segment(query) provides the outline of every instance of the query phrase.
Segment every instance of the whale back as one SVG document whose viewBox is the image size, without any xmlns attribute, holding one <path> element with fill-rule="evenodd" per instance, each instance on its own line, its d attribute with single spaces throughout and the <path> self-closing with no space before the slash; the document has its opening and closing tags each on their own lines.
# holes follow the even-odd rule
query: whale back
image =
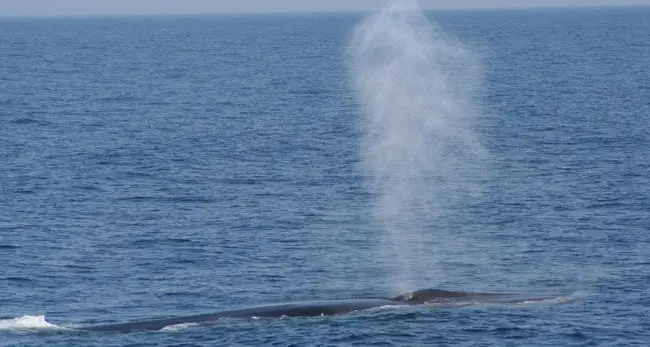
<svg viewBox="0 0 650 347">
<path fill-rule="evenodd" d="M 473 297 L 479 297 L 499 295 L 498 293 L 471 292 L 455 291 L 450 291 L 432 288 L 424 289 L 406 293 L 391 298 L 391 300 L 396 301 L 414 303 L 426 303 L 426 302 L 444 299 L 466 298 Z"/>
</svg>

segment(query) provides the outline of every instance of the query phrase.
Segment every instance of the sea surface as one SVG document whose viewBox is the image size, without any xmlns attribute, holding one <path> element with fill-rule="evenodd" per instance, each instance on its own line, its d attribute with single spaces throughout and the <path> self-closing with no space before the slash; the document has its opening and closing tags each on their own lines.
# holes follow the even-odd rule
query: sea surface
<svg viewBox="0 0 650 347">
<path fill-rule="evenodd" d="M 558 299 L 539 303 L 484 305 L 450 308 L 423 307 L 374 310 L 331 317 L 268 319 L 225 319 L 209 326 L 177 327 L 155 332 L 121 333 L 78 332 L 72 327 L 156 317 L 205 313 L 227 308 L 292 301 L 387 297 L 398 289 L 382 240 L 386 232 L 373 221 L 372 207 L 377 195 L 367 187 L 370 173 L 362 168 L 360 105 L 352 86 L 347 54 L 352 30 L 367 14 L 304 14 L 122 17 L 0 18 L 0 346 L 627 346 L 650 346 L 650 7 L 619 8 L 457 11 L 430 12 L 426 15 L 473 52 L 481 64 L 481 86 L 474 91 L 474 132 L 489 158 L 477 173 L 482 191 L 473 198 L 457 199 L 442 211 L 431 211 L 437 220 L 416 230 L 428 247 L 416 253 L 421 264 L 410 280 L 413 289 L 432 287 L 454 290 L 558 293 Z"/>
</svg>

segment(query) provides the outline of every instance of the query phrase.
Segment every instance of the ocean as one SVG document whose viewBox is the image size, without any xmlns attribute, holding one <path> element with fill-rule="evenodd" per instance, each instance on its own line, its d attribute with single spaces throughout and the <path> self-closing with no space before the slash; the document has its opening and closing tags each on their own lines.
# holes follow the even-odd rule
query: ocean
<svg viewBox="0 0 650 347">
<path fill-rule="evenodd" d="M 561 9 L 436 11 L 423 14 L 416 9 L 390 8 L 374 17 L 367 13 L 19 18 L 0 18 L 0 346 L 650 346 L 650 7 Z M 428 287 L 456 290 L 559 294 L 557 299 L 533 303 L 431 307 L 407 307 L 362 311 L 338 316 L 220 320 L 208 326 L 180 326 L 153 332 L 109 333 L 76 331 L 74 327 L 150 318 L 206 313 L 223 309 L 284 302 L 384 297 Z"/>
</svg>

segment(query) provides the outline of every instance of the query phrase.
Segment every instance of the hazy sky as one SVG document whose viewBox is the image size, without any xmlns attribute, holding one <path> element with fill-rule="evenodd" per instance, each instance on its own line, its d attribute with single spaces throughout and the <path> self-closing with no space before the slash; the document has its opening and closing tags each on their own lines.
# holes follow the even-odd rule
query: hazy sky
<svg viewBox="0 0 650 347">
<path fill-rule="evenodd" d="M 0 16 L 34 16 L 106 14 L 154 14 L 187 13 L 255 12 L 339 11 L 375 10 L 381 8 L 388 0 L 0 0 Z M 650 0 L 420 0 L 421 7 L 429 9 L 477 8 L 532 7 L 596 6 L 603 5 L 650 5 Z"/>
</svg>

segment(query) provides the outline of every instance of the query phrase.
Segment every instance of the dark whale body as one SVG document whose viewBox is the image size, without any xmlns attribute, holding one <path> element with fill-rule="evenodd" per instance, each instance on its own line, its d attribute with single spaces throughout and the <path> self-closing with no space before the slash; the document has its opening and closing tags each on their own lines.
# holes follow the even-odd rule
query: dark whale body
<svg viewBox="0 0 650 347">
<path fill-rule="evenodd" d="M 458 292 L 435 289 L 425 289 L 411 292 L 388 299 L 360 299 L 304 302 L 297 303 L 279 304 L 227 310 L 205 314 L 130 322 L 114 324 L 92 326 L 79 328 L 80 330 L 122 332 L 159 330 L 165 327 L 179 324 L 211 322 L 223 317 L 240 317 L 244 318 L 261 317 L 291 317 L 332 315 L 341 314 L 378 307 L 435 303 L 455 305 L 476 302 L 511 303 L 518 302 L 547 300 L 558 296 L 539 295 L 492 293 L 470 292 Z"/>
</svg>

